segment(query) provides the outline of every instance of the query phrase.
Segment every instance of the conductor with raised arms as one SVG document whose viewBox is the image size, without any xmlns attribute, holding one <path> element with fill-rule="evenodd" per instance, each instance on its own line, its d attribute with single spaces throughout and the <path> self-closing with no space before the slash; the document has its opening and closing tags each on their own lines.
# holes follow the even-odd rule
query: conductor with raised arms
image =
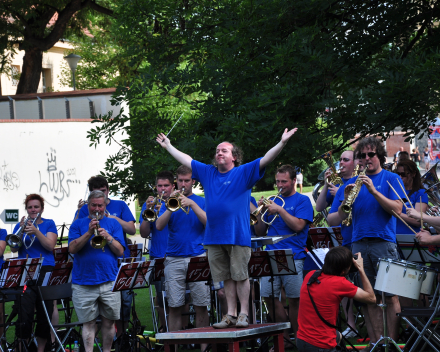
<svg viewBox="0 0 440 352">
<path fill-rule="evenodd" d="M 193 158 L 172 146 L 169 139 L 162 133 L 157 136 L 157 142 L 164 148 L 180 163 L 192 169 L 192 177 L 201 182 L 205 191 L 205 206 L 207 221 L 205 230 L 204 245 L 208 252 L 208 258 L 214 282 L 224 281 L 225 292 L 228 305 L 228 312 L 220 323 L 214 324 L 214 328 L 226 328 L 232 326 L 243 328 L 248 326 L 248 306 L 250 289 L 248 275 L 248 263 L 251 255 L 250 210 L 250 197 L 252 188 L 263 175 L 265 167 L 276 158 L 291 137 L 298 130 L 295 128 L 289 131 L 285 129 L 280 142 L 268 151 L 264 156 L 244 165 L 240 165 L 243 157 L 240 148 L 229 142 L 222 142 L 216 148 L 214 165 L 207 165 L 192 159 Z M 241 306 L 241 312 L 237 318 L 237 295 Z"/>
</svg>

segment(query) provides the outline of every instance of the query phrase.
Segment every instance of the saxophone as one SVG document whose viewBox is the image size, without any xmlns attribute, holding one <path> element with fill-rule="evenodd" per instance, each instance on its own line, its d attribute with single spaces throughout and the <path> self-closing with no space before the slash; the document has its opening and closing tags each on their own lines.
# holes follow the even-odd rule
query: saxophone
<svg viewBox="0 0 440 352">
<path fill-rule="evenodd" d="M 346 226 L 350 226 L 352 223 L 352 206 L 356 199 L 362 186 L 362 180 L 358 177 L 355 182 L 354 186 L 351 190 L 347 198 L 346 202 L 342 205 L 342 209 L 344 212 L 349 214 L 347 218 L 341 223 Z M 367 164 L 365 168 L 361 173 L 360 171 L 359 176 L 364 175 L 365 175 L 368 168 Z"/>
<path fill-rule="evenodd" d="M 339 173 L 339 170 L 336 170 L 336 168 L 333 162 L 332 151 L 329 151 L 320 156 L 321 160 L 322 159 L 326 162 L 328 166 L 332 171 L 332 173 L 329 177 L 329 182 L 335 185 L 342 185 L 343 183 Z"/>
</svg>

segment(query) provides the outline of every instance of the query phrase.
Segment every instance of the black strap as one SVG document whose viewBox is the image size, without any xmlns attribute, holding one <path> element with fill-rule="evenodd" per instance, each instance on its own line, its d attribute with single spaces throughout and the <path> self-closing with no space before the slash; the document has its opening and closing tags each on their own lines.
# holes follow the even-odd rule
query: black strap
<svg viewBox="0 0 440 352">
<path fill-rule="evenodd" d="M 320 283 L 319 279 L 318 281 L 317 279 L 321 273 L 320 269 L 319 271 L 318 269 L 312 276 L 307 284 L 307 288 L 310 299 L 315 310 L 315 311 L 320 319 L 328 326 L 337 330 L 338 329 L 337 326 L 334 325 L 325 320 L 321 315 L 318 310 L 313 299 L 309 290 L 309 287 L 312 283 L 317 282 L 319 285 Z"/>
</svg>

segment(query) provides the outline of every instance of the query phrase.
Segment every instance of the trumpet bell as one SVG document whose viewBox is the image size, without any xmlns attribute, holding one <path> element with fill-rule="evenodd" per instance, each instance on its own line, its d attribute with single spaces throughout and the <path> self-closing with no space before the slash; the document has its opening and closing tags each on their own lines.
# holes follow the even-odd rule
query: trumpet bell
<svg viewBox="0 0 440 352">
<path fill-rule="evenodd" d="M 7 235 L 5 240 L 8 246 L 10 246 L 10 248 L 20 248 L 23 244 L 23 243 L 20 237 L 14 234 L 10 234 L 8 235 Z"/>
<path fill-rule="evenodd" d="M 171 197 L 167 200 L 166 205 L 167 209 L 172 212 L 174 212 L 178 211 L 181 207 L 180 200 L 176 197 Z"/>
<path fill-rule="evenodd" d="M 150 222 L 155 222 L 157 220 L 157 216 L 156 212 L 151 209 L 146 209 L 142 212 L 142 216 L 143 220 Z"/>
<path fill-rule="evenodd" d="M 103 248 L 106 244 L 107 243 L 106 239 L 102 236 L 95 236 L 91 239 L 90 244 L 94 249 L 99 249 Z"/>
</svg>

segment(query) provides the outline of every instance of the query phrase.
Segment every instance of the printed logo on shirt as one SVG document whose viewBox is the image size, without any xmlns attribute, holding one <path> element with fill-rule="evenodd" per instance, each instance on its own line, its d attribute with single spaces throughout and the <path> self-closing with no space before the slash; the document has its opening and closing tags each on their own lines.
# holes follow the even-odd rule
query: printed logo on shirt
<svg viewBox="0 0 440 352">
<path fill-rule="evenodd" d="M 223 184 L 227 186 L 227 185 L 231 184 L 231 181 L 225 181 Z"/>
<path fill-rule="evenodd" d="M 375 188 L 379 190 L 380 188 L 381 190 L 381 185 L 379 185 Z"/>
<path fill-rule="evenodd" d="M 289 211 L 290 209 L 292 211 L 296 208 L 292 206 L 291 207 L 285 208 L 285 209 Z"/>
</svg>

